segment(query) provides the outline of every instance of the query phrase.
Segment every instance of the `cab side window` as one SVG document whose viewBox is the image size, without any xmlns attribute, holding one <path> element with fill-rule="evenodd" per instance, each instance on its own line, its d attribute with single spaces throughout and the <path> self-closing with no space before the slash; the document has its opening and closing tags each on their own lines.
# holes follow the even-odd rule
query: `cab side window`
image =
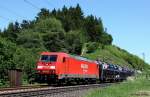
<svg viewBox="0 0 150 97">
<path fill-rule="evenodd" d="M 63 57 L 63 63 L 66 62 L 66 57 Z"/>
</svg>

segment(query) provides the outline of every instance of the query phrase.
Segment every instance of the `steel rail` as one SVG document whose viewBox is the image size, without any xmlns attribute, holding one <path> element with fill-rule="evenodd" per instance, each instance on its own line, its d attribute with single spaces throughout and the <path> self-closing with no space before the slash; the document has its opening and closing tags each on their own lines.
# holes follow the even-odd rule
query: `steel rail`
<svg viewBox="0 0 150 97">
<path fill-rule="evenodd" d="M 0 93 L 0 97 L 29 97 L 42 96 L 44 97 L 44 95 L 55 95 L 59 93 L 66 92 L 81 90 L 90 89 L 94 88 L 105 87 L 111 85 L 110 83 L 106 83 L 102 84 L 97 84 L 83 85 L 72 86 L 58 87 L 43 88 L 33 89 L 28 89 L 20 91 L 16 91 L 10 92 Z"/>
</svg>

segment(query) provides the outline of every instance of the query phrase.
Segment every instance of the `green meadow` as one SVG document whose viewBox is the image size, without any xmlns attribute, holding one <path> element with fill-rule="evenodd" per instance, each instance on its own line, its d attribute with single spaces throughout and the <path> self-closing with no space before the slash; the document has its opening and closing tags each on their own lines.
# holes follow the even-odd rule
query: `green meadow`
<svg viewBox="0 0 150 97">
<path fill-rule="evenodd" d="M 150 75 L 149 77 L 143 76 L 138 77 L 130 78 L 130 79 L 119 84 L 114 84 L 111 86 L 109 86 L 105 88 L 99 88 L 94 90 L 90 90 L 90 92 L 84 97 L 150 97 Z"/>
</svg>

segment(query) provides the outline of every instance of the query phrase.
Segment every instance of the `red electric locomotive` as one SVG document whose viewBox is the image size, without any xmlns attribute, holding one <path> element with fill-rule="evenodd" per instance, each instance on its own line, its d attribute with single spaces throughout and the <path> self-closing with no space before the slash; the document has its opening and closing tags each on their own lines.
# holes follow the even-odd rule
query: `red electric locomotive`
<svg viewBox="0 0 150 97">
<path fill-rule="evenodd" d="M 98 66 L 95 62 L 82 57 L 70 55 L 66 53 L 60 52 L 43 52 L 42 51 L 41 56 L 37 64 L 37 68 L 36 68 L 38 75 L 38 81 L 41 82 L 45 82 L 50 83 L 67 80 L 67 81 L 71 79 L 71 80 L 78 79 L 76 80 L 97 81 L 95 80 L 99 79 L 99 64 Z"/>
</svg>

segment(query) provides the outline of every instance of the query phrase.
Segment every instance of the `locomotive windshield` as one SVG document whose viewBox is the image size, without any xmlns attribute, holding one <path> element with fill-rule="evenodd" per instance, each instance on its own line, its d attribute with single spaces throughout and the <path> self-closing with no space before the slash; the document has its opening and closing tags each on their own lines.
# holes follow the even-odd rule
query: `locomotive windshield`
<svg viewBox="0 0 150 97">
<path fill-rule="evenodd" d="M 57 55 L 42 55 L 41 57 L 41 61 L 48 62 L 56 62 L 57 58 Z"/>
</svg>

